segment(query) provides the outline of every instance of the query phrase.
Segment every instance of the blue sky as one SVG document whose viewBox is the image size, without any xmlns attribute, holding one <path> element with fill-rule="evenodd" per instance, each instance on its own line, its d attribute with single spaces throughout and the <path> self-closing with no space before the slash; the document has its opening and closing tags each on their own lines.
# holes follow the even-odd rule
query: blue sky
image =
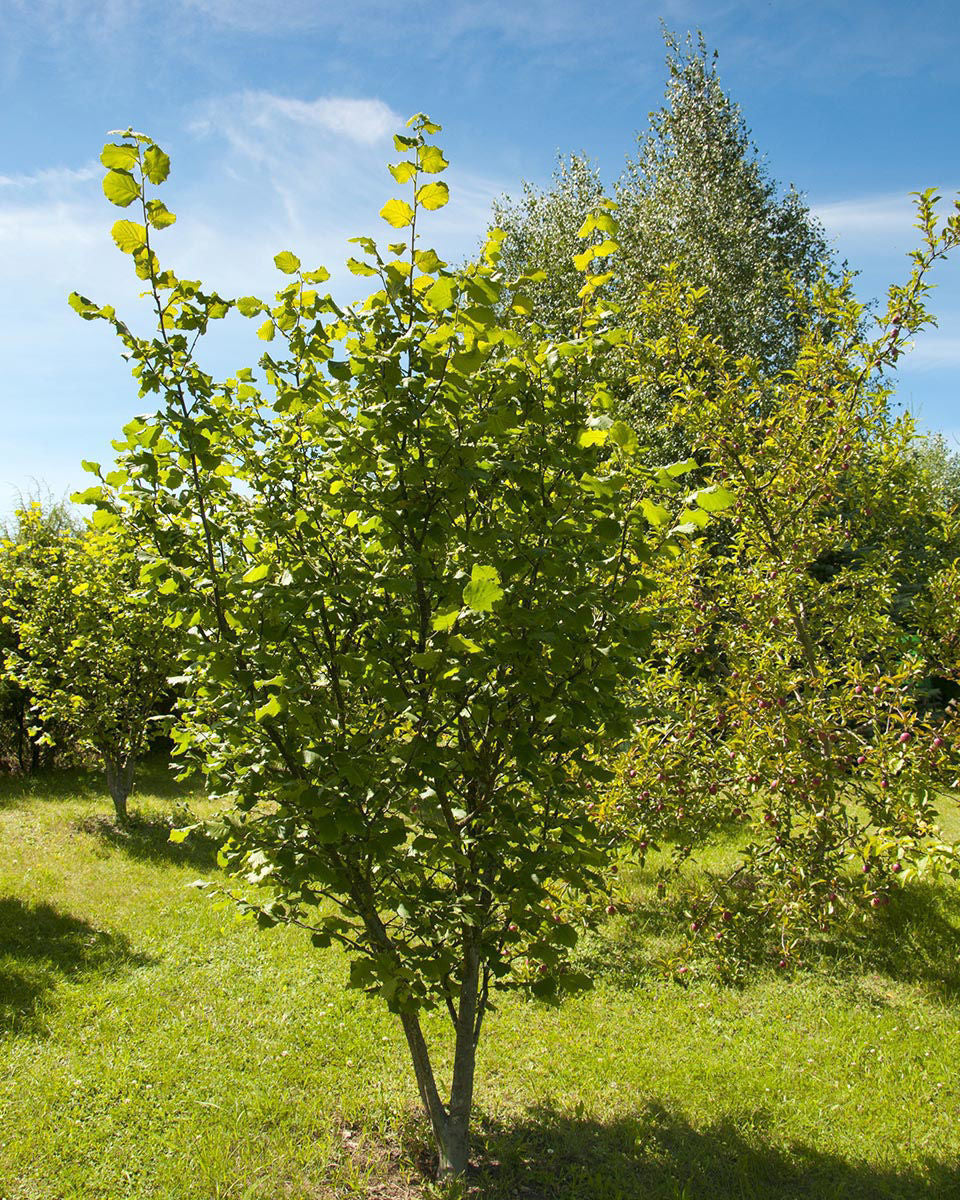
<svg viewBox="0 0 960 1200">
<path fill-rule="evenodd" d="M 309 265 L 340 266 L 349 235 L 380 232 L 377 211 L 389 194 L 390 135 L 410 113 L 423 109 L 445 126 L 440 139 L 450 161 L 451 205 L 433 218 L 433 242 L 452 256 L 470 251 L 483 229 L 493 196 L 518 192 L 520 179 L 547 182 L 558 152 L 583 151 L 613 180 L 662 95 L 665 71 L 659 19 L 680 33 L 699 28 L 719 54 L 721 79 L 742 110 L 773 177 L 802 189 L 843 257 L 861 271 L 859 290 L 866 298 L 906 275 L 913 236 L 909 191 L 937 185 L 946 201 L 960 189 L 960 27 L 953 4 L 932 0 L 829 3 L 605 0 L 410 0 L 404 5 L 377 0 L 286 0 L 279 7 L 255 0 L 0 0 L 0 413 L 0 513 L 36 479 L 57 494 L 84 485 L 81 458 L 109 459 L 109 440 L 142 404 L 108 329 L 80 321 L 65 305 L 70 289 L 134 314 L 138 283 L 108 234 L 115 213 L 102 197 L 97 157 L 108 130 L 129 125 L 149 132 L 171 155 L 174 167 L 163 197 L 180 219 L 164 236 L 161 254 L 180 272 L 229 294 L 269 293 L 275 281 L 272 254 L 291 248 Z M 941 326 L 921 338 L 901 369 L 898 395 L 927 430 L 940 430 L 960 449 L 960 264 L 939 270 L 933 304 Z M 228 325 L 210 351 L 210 364 L 221 372 L 255 362 L 259 350 L 246 325 Z"/>
</svg>

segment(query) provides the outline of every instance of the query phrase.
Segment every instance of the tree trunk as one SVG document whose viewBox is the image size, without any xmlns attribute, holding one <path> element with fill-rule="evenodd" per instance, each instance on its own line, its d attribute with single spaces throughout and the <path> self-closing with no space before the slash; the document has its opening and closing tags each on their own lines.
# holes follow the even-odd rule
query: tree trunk
<svg viewBox="0 0 960 1200">
<path fill-rule="evenodd" d="M 427 1047 L 416 1014 L 400 1013 L 409 1048 L 420 1095 L 430 1121 L 439 1156 L 438 1178 L 449 1179 L 464 1175 L 468 1166 L 470 1145 L 469 1128 L 473 1096 L 476 1054 L 476 1025 L 479 985 L 479 957 L 471 930 L 464 951 L 463 976 L 455 1025 L 456 1036 L 450 1104 L 444 1108 L 437 1089 Z"/>
<path fill-rule="evenodd" d="M 132 788 L 136 762 L 132 753 L 124 757 L 104 755 L 107 787 L 115 808 L 116 817 L 118 824 L 127 824 L 129 819 L 127 805 L 127 800 Z"/>
</svg>

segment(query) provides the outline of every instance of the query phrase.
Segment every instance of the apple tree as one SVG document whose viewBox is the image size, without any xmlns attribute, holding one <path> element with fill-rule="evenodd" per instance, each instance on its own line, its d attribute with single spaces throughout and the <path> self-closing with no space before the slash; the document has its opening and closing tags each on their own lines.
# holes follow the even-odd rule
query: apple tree
<svg viewBox="0 0 960 1200">
<path fill-rule="evenodd" d="M 865 334 L 866 315 L 846 282 L 823 281 L 810 293 L 794 292 L 799 344 L 793 369 L 770 372 L 749 356 L 734 357 L 696 326 L 700 294 L 671 274 L 646 289 L 641 305 L 665 334 L 648 341 L 637 362 L 638 376 L 669 389 L 694 446 L 688 479 L 705 469 L 721 482 L 673 523 L 665 507 L 655 516 L 672 537 L 692 539 L 687 552 L 657 571 L 663 618 L 640 698 L 645 710 L 602 815 L 636 837 L 642 855 L 670 844 L 674 856 L 661 882 L 725 821 L 741 826 L 739 861 L 711 875 L 685 900 L 692 938 L 710 944 L 729 966 L 755 952 L 758 938 L 782 968 L 797 961 L 810 937 L 848 915 L 884 907 L 904 882 L 939 865 L 956 871 L 956 856 L 938 832 L 939 804 L 955 783 L 960 732 L 955 713 L 930 702 L 929 678 L 957 679 L 954 603 L 959 542 L 956 513 L 931 511 L 935 488 L 918 470 L 913 425 L 890 411 L 891 374 L 906 341 L 931 320 L 924 304 L 931 268 L 960 242 L 960 215 L 938 219 L 932 191 L 918 198 L 918 223 L 924 237 L 908 284 L 892 287 L 875 336 Z M 724 509 L 724 535 L 703 531 L 703 507 Z M 939 573 L 917 568 L 925 561 L 942 563 Z"/>
</svg>

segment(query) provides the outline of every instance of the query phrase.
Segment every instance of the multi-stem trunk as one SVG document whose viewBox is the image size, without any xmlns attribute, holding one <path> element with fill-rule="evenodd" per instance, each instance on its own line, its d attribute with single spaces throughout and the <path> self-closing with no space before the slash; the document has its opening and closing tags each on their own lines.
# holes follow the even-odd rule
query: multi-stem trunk
<svg viewBox="0 0 960 1200">
<path fill-rule="evenodd" d="M 107 787 L 113 802 L 118 823 L 127 824 L 128 818 L 127 799 L 132 789 L 136 762 L 135 756 L 132 752 L 125 755 L 117 753 L 104 753 L 104 759 Z"/>
<path fill-rule="evenodd" d="M 463 969 L 458 1005 L 455 1011 L 455 1042 L 453 1071 L 449 1103 L 444 1106 L 438 1091 L 427 1048 L 416 1013 L 401 1013 L 401 1019 L 409 1048 L 420 1095 L 430 1121 L 439 1156 L 438 1176 L 442 1179 L 456 1177 L 465 1173 L 468 1165 L 470 1144 L 469 1129 L 473 1097 L 478 1024 L 479 974 L 479 956 L 473 934 L 470 930 L 465 937 Z"/>
</svg>

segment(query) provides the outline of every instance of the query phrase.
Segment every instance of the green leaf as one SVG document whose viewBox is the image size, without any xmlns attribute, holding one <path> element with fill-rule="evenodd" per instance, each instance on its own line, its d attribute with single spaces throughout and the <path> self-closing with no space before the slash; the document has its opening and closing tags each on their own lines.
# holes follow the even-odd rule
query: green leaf
<svg viewBox="0 0 960 1200">
<path fill-rule="evenodd" d="M 633 455 L 639 448 L 639 442 L 635 431 L 622 421 L 617 421 L 610 427 L 609 434 L 610 440 L 620 447 L 626 454 Z"/>
<path fill-rule="evenodd" d="M 505 595 L 500 585 L 500 575 L 494 567 L 475 565 L 472 569 L 470 583 L 463 589 L 463 603 L 474 612 L 491 612 L 494 604 Z"/>
<path fill-rule="evenodd" d="M 144 226 L 138 223 L 122 219 L 114 223 L 111 230 L 113 239 L 121 251 L 132 254 L 146 244 L 146 230 Z"/>
<path fill-rule="evenodd" d="M 480 651 L 481 647 L 471 639 L 458 634 L 454 634 L 448 639 L 448 643 L 449 648 L 456 651 L 460 651 L 472 654 Z"/>
<path fill-rule="evenodd" d="M 687 524 L 693 525 L 696 529 L 702 529 L 710 524 L 710 517 L 705 510 L 697 508 L 684 510 L 680 515 L 678 522 L 678 529 Z"/>
<path fill-rule="evenodd" d="M 260 563 L 249 569 L 243 576 L 242 581 L 246 583 L 253 583 L 258 582 L 266 577 L 270 572 L 270 566 L 266 563 Z"/>
<path fill-rule="evenodd" d="M 605 257 L 614 253 L 619 249 L 619 245 L 611 239 L 606 239 L 593 247 L 595 257 Z"/>
<path fill-rule="evenodd" d="M 428 210 L 436 210 L 447 204 L 449 200 L 449 189 L 446 183 L 438 180 L 424 185 L 417 190 L 415 194 L 417 202 Z"/>
<path fill-rule="evenodd" d="M 698 464 L 695 458 L 688 458 L 688 459 L 671 464 L 664 468 L 668 476 L 673 477 L 677 477 L 687 473 L 697 468 Z"/>
<path fill-rule="evenodd" d="M 441 173 L 449 164 L 439 147 L 431 145 L 418 146 L 418 160 L 420 169 L 427 173 Z"/>
<path fill-rule="evenodd" d="M 709 487 L 701 489 L 691 495 L 690 499 L 708 512 L 720 512 L 730 507 L 735 502 L 736 496 L 718 483 Z"/>
<path fill-rule="evenodd" d="M 125 207 L 140 196 L 140 188 L 136 181 L 128 171 L 122 170 L 110 170 L 104 178 L 102 187 L 106 198 L 116 206 Z"/>
<path fill-rule="evenodd" d="M 265 311 L 266 307 L 262 301 L 255 297 L 251 296 L 245 296 L 239 298 L 236 303 L 237 310 L 245 317 L 251 318 Z"/>
<path fill-rule="evenodd" d="M 648 499 L 644 498 L 641 502 L 641 509 L 646 520 L 653 526 L 658 527 L 668 523 L 671 518 L 669 511 L 663 507 Z"/>
<path fill-rule="evenodd" d="M 168 227 L 176 222 L 176 215 L 169 210 L 161 200 L 151 198 L 146 205 L 148 221 L 153 228 L 162 229 Z"/>
<path fill-rule="evenodd" d="M 414 257 L 415 262 L 418 268 L 425 273 L 429 274 L 434 272 L 446 264 L 441 261 L 433 248 L 423 251 L 416 251 Z"/>
<path fill-rule="evenodd" d="M 432 630 L 439 632 L 445 632 L 450 630 L 456 622 L 462 610 L 459 608 L 454 608 L 445 613 L 437 615 L 432 622 Z"/>
<path fill-rule="evenodd" d="M 384 205 L 379 214 L 386 222 L 395 228 L 402 228 L 408 226 L 412 223 L 414 213 L 412 207 L 402 200 L 393 198 Z"/>
<path fill-rule="evenodd" d="M 585 448 L 595 445 L 604 445 L 610 434 L 610 429 L 583 429 L 578 438 L 578 446 Z"/>
<path fill-rule="evenodd" d="M 432 669 L 442 659 L 442 652 L 439 650 L 430 650 L 411 654 L 411 661 L 413 665 L 425 669 Z"/>
<path fill-rule="evenodd" d="M 423 112 L 418 112 L 409 118 L 406 122 L 406 127 L 410 128 L 414 127 L 430 136 L 441 131 L 443 127 L 439 124 L 434 122 Z"/>
<path fill-rule="evenodd" d="M 257 335 L 259 339 L 266 341 L 272 341 L 275 335 L 275 325 L 273 320 L 267 320 L 258 328 Z"/>
<path fill-rule="evenodd" d="M 346 265 L 353 275 L 364 276 L 372 276 L 376 274 L 376 269 L 354 257 L 350 257 L 346 262 Z"/>
<path fill-rule="evenodd" d="M 135 146 L 124 144 L 106 144 L 103 149 L 100 156 L 100 163 L 107 168 L 128 171 L 136 165 L 138 161 L 137 150 Z"/>
<path fill-rule="evenodd" d="M 396 164 L 388 164 L 388 169 L 396 181 L 402 185 L 408 182 L 416 175 L 416 165 L 409 161 L 404 160 Z"/>
<path fill-rule="evenodd" d="M 455 284 L 452 277 L 442 276 L 436 280 L 424 294 L 424 299 L 430 306 L 439 311 L 443 311 L 454 306 Z"/>
<path fill-rule="evenodd" d="M 152 184 L 158 185 L 164 182 L 168 177 L 170 168 L 170 157 L 154 144 L 147 149 L 143 156 L 145 174 Z"/>
<path fill-rule="evenodd" d="M 301 264 L 299 258 L 289 251 L 283 251 L 274 256 L 274 260 L 276 267 L 282 272 L 286 274 L 295 274 L 299 269 Z"/>
<path fill-rule="evenodd" d="M 282 705 L 278 697 L 273 695 L 266 703 L 255 710 L 254 716 L 257 723 L 262 722 L 265 718 L 278 715 L 282 710 Z"/>
</svg>

